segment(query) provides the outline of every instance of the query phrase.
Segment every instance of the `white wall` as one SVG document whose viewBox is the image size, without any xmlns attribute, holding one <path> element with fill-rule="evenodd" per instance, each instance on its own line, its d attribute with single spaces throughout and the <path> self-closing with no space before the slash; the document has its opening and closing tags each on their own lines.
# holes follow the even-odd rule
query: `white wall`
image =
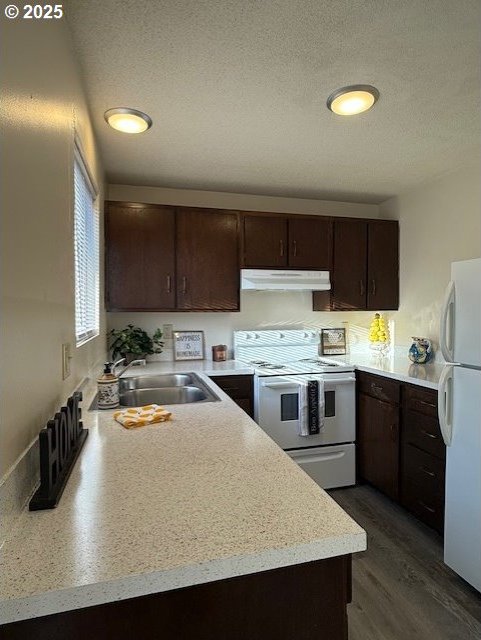
<svg viewBox="0 0 481 640">
<path fill-rule="evenodd" d="M 205 191 L 122 185 L 109 185 L 107 196 L 109 200 L 183 206 L 191 206 L 232 209 L 247 211 L 257 211 L 340 216 L 348 216 L 364 218 L 379 218 L 379 205 L 306 199 L 263 196 Z"/>
<path fill-rule="evenodd" d="M 381 217 L 390 217 L 400 220 L 400 310 L 394 316 L 396 323 L 396 337 L 398 345 L 409 345 L 413 335 L 427 337 L 437 342 L 439 338 L 439 316 L 445 289 L 450 277 L 450 262 L 481 257 L 481 162 L 478 160 L 417 188 L 387 201 L 381 205 Z"/>
<path fill-rule="evenodd" d="M 87 161 L 100 189 L 100 203 L 103 199 L 103 174 L 97 153 L 77 67 L 71 48 L 70 36 L 64 21 L 2 20 L 2 183 L 2 243 L 1 250 L 2 272 L 2 412 L 0 428 L 0 476 L 12 465 L 70 393 L 105 352 L 105 318 L 102 310 L 101 335 L 79 349 L 75 349 L 73 245 L 73 144 L 75 127 L 84 147 Z M 72 373 L 66 381 L 62 381 L 61 346 L 65 341 L 72 344 Z"/>
<path fill-rule="evenodd" d="M 215 344 L 226 344 L 232 349 L 232 332 L 239 329 L 283 328 L 344 326 L 343 321 L 349 322 L 353 347 L 359 342 L 360 336 L 365 336 L 372 313 L 357 313 L 349 314 L 312 312 L 312 294 L 305 292 L 276 293 L 272 292 L 241 292 L 241 313 L 108 313 L 108 328 L 120 328 L 131 322 L 151 332 L 164 323 L 173 324 L 175 329 L 196 329 L 205 331 L 207 357 L 211 358 L 211 346 Z M 379 206 L 374 205 L 225 193 L 149 187 L 140 187 L 121 185 L 108 185 L 108 199 L 113 200 L 188 206 L 193 206 L 301 214 L 310 214 L 375 218 L 379 217 Z M 171 352 L 167 351 L 161 355 L 163 359 L 171 358 Z"/>
<path fill-rule="evenodd" d="M 109 328 L 122 328 L 130 322 L 152 333 L 158 327 L 162 328 L 162 323 L 173 324 L 175 330 L 201 330 L 205 331 L 206 359 L 212 359 L 211 346 L 217 344 L 226 344 L 232 349 L 233 330 L 241 330 L 275 328 L 292 329 L 308 327 L 314 328 L 331 327 L 346 327 L 350 337 L 351 349 L 355 349 L 363 343 L 367 346 L 367 334 L 372 312 L 361 312 L 343 313 L 337 312 L 325 313 L 312 311 L 312 294 L 308 292 L 241 292 L 241 312 L 234 313 L 108 313 Z M 172 359 L 172 352 L 166 351 L 160 359 Z"/>
</svg>

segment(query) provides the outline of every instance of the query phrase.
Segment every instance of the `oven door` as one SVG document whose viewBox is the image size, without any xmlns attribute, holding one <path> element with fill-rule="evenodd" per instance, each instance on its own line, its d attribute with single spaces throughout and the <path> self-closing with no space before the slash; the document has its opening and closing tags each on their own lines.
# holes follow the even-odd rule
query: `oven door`
<svg viewBox="0 0 481 640">
<path fill-rule="evenodd" d="M 255 396 L 255 418 L 260 427 L 283 449 L 297 449 L 323 445 L 355 442 L 355 378 L 353 373 L 292 376 L 287 377 L 279 376 L 258 377 L 256 381 Z M 325 420 L 319 434 L 306 436 L 298 435 L 299 426 L 298 421 L 299 385 L 296 379 L 320 379 L 324 380 L 325 406 Z"/>
</svg>

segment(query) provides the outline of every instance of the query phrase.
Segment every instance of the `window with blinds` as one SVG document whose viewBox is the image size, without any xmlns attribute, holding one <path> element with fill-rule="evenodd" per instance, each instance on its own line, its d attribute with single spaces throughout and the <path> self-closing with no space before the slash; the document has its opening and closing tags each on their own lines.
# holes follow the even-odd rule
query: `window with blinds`
<svg viewBox="0 0 481 640">
<path fill-rule="evenodd" d="M 75 260 L 75 310 L 76 342 L 78 346 L 99 334 L 99 217 L 96 205 L 96 193 L 84 162 L 77 147 L 74 158 L 74 238 Z"/>
</svg>

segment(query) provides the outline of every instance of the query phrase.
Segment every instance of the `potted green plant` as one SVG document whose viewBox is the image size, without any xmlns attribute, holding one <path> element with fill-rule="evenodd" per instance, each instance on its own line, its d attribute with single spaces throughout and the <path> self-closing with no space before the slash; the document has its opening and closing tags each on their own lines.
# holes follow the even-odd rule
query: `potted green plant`
<svg viewBox="0 0 481 640">
<path fill-rule="evenodd" d="M 156 353 L 161 353 L 164 344 L 161 339 L 163 335 L 161 329 L 156 329 L 152 337 L 144 330 L 129 323 L 125 329 L 112 329 L 109 334 L 111 351 L 113 360 L 116 360 L 118 357 L 125 358 L 127 364 L 136 359 L 141 359 L 149 355 Z"/>
</svg>

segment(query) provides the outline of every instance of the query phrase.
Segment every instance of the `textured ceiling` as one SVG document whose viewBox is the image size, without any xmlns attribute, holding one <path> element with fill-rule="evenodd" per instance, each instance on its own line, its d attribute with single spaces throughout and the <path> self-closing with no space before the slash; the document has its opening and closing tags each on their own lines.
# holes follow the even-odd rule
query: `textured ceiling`
<svg viewBox="0 0 481 640">
<path fill-rule="evenodd" d="M 478 0 L 107 0 L 70 0 L 65 9 L 85 78 L 86 88 L 109 181 L 115 183 L 198 189 L 376 203 L 453 168 L 479 153 L 480 131 L 480 4 Z M 375 84 L 382 96 L 371 111 L 350 119 L 333 115 L 325 106 L 327 96 L 336 88 L 354 83 Z M 104 110 L 117 106 L 130 106 L 146 112 L 154 119 L 153 129 L 136 137 L 111 130 L 103 120 Z"/>
</svg>

